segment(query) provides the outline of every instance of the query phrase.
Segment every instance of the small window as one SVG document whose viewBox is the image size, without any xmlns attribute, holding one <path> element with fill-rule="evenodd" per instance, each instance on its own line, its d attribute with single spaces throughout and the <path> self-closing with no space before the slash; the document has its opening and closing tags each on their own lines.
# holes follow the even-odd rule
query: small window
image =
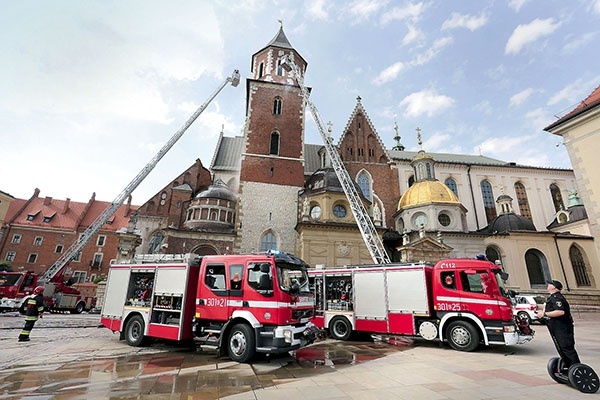
<svg viewBox="0 0 600 400">
<path fill-rule="evenodd" d="M 447 178 L 444 183 L 456 196 L 458 198 L 457 186 L 456 181 L 452 178 Z"/>
<path fill-rule="evenodd" d="M 452 290 L 456 290 L 455 275 L 454 271 L 445 271 L 440 274 L 442 284 L 444 288 Z"/>
<path fill-rule="evenodd" d="M 226 290 L 225 269 L 225 265 L 208 265 L 206 269 L 206 273 L 204 281 L 206 285 L 210 288 L 214 290 Z"/>
<path fill-rule="evenodd" d="M 52 222 L 51 221 L 52 217 L 46 216 L 43 218 L 43 222 L 46 223 Z"/>
<path fill-rule="evenodd" d="M 282 100 L 280 97 L 276 97 L 274 100 L 273 105 L 273 115 L 281 115 L 282 113 Z"/>
<path fill-rule="evenodd" d="M 243 280 L 243 274 L 244 266 L 242 265 L 230 265 L 229 267 L 230 285 L 231 290 L 240 290 Z"/>
<path fill-rule="evenodd" d="M 99 268 L 102 266 L 103 254 L 101 253 L 95 253 L 94 256 L 91 267 L 98 268 Z"/>
<path fill-rule="evenodd" d="M 99 235 L 97 239 L 97 246 L 101 247 L 105 245 L 106 237 L 105 235 Z"/>
<path fill-rule="evenodd" d="M 343 205 L 339 204 L 334 206 L 333 211 L 334 215 L 339 218 L 342 218 L 346 217 L 347 211 L 346 213 L 346 209 Z"/>
<path fill-rule="evenodd" d="M 270 143 L 269 154 L 274 155 L 278 155 L 279 153 L 280 136 L 278 132 L 272 132 L 271 135 Z"/>
<path fill-rule="evenodd" d="M 60 244 L 56 245 L 54 253 L 59 254 L 63 252 L 64 248 L 64 246 Z"/>
<path fill-rule="evenodd" d="M 11 243 L 14 244 L 19 244 L 22 238 L 23 237 L 19 234 L 14 234 Z"/>
<path fill-rule="evenodd" d="M 86 271 L 74 271 L 73 275 L 72 276 L 72 281 L 75 283 L 83 283 L 86 281 L 87 273 Z"/>
<path fill-rule="evenodd" d="M 261 251 L 275 250 L 277 247 L 276 239 L 273 233 L 269 232 L 268 232 L 263 235 L 263 236 L 261 240 Z"/>
<path fill-rule="evenodd" d="M 35 215 L 31 215 L 31 214 L 27 216 L 27 221 L 33 221 L 35 217 Z"/>
<path fill-rule="evenodd" d="M 468 292 L 472 292 L 483 293 L 482 276 L 480 275 L 488 275 L 483 271 L 477 271 L 477 273 L 468 274 L 464 271 L 460 271 L 460 275 L 462 286 L 462 290 Z"/>
<path fill-rule="evenodd" d="M 27 262 L 31 264 L 35 264 L 37 260 L 37 253 L 30 253 L 28 257 Z"/>
<path fill-rule="evenodd" d="M 6 254 L 5 261 L 12 262 L 14 261 L 16 254 L 16 252 L 12 251 L 8 251 Z"/>
<path fill-rule="evenodd" d="M 266 293 L 262 291 L 268 291 L 272 290 L 272 276 L 271 265 L 268 263 L 251 263 L 248 267 L 248 282 L 249 286 L 260 292 Z"/>
<path fill-rule="evenodd" d="M 41 246 L 43 242 L 43 237 L 41 236 L 36 236 L 33 243 L 34 246 Z"/>
<path fill-rule="evenodd" d="M 81 252 L 77 252 L 77 253 L 72 259 L 72 261 L 76 262 L 80 262 L 81 260 Z"/>
<path fill-rule="evenodd" d="M 283 69 L 280 58 L 278 61 L 277 59 L 277 75 L 279 76 L 283 76 Z"/>
<path fill-rule="evenodd" d="M 449 226 L 451 222 L 451 221 L 450 217 L 446 214 L 444 213 L 440 213 L 438 216 L 438 220 L 441 225 L 445 227 Z"/>
</svg>

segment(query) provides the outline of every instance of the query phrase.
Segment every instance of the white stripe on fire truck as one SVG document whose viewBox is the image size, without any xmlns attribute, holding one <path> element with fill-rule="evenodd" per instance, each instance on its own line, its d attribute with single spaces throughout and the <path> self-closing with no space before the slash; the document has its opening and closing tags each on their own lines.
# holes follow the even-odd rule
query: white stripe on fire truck
<svg viewBox="0 0 600 400">
<path fill-rule="evenodd" d="M 227 300 L 227 305 L 231 307 L 244 307 L 244 301 L 247 305 L 247 307 L 260 308 L 270 308 L 274 309 L 279 308 L 304 307 L 310 306 L 314 306 L 314 302 L 297 302 L 293 304 L 288 303 L 284 302 L 268 301 L 253 301 L 231 300 Z M 197 299 L 195 304 L 199 305 L 201 300 L 203 300 L 206 305 L 207 299 Z"/>
<path fill-rule="evenodd" d="M 477 299 L 469 298 L 451 297 L 441 296 L 437 296 L 436 300 L 440 301 L 453 302 L 459 302 L 479 304 L 500 305 L 507 305 L 506 302 L 501 301 L 497 300 Z"/>
</svg>

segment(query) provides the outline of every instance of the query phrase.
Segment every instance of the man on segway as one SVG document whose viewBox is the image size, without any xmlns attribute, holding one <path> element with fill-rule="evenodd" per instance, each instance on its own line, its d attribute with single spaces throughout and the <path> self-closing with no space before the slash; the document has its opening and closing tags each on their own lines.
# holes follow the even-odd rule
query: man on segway
<svg viewBox="0 0 600 400">
<path fill-rule="evenodd" d="M 548 371 L 550 375 L 556 382 L 563 383 L 569 383 L 580 391 L 587 393 L 593 393 L 597 391 L 599 387 L 598 377 L 592 368 L 584 364 L 581 364 L 577 351 L 575 349 L 574 328 L 573 319 L 570 309 L 570 305 L 561 292 L 563 286 L 561 282 L 556 280 L 546 281 L 548 285 L 547 288 L 550 295 L 547 299 L 543 311 L 539 312 L 537 316 L 546 320 L 549 332 L 560 357 L 555 357 L 550 360 L 548 364 Z"/>
</svg>

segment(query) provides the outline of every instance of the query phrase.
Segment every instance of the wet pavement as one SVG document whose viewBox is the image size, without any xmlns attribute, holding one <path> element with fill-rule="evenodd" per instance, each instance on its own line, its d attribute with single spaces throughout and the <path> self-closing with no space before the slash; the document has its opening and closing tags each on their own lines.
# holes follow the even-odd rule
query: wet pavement
<svg viewBox="0 0 600 400">
<path fill-rule="evenodd" d="M 591 398 L 567 385 L 555 383 L 547 374 L 546 366 L 549 359 L 557 354 L 545 326 L 535 325 L 536 334 L 533 341 L 524 345 L 482 348 L 472 353 L 458 352 L 436 342 L 417 341 L 413 344 L 402 339 L 395 345 L 379 342 L 341 342 L 326 340 L 301 350 L 295 354 L 262 359 L 250 364 L 239 364 L 208 351 L 191 351 L 164 343 L 156 343 L 144 348 L 131 347 L 105 328 L 98 328 L 99 317 L 95 315 L 49 315 L 36 324 L 29 343 L 18 343 L 16 339 L 23 324 L 22 316 L 0 314 L 0 399 L 210 399 L 225 398 L 230 400 L 311 399 L 467 399 L 525 399 L 532 400 Z M 576 314 L 576 347 L 583 362 L 600 371 L 600 313 Z"/>
<path fill-rule="evenodd" d="M 380 358 L 407 347 L 410 341 L 403 341 L 394 345 L 377 341 L 343 342 L 325 340 L 289 355 L 260 358 L 251 364 L 240 364 L 225 358 L 218 358 L 214 351 L 194 351 L 163 342 L 156 342 L 148 347 L 140 348 L 131 347 L 105 328 L 98 328 L 99 317 L 95 315 L 78 315 L 58 314 L 47 315 L 35 324 L 30 343 L 18 343 L 16 339 L 23 323 L 22 316 L 0 314 L 0 345 L 3 349 L 0 356 L 0 398 L 39 399 L 90 399 L 101 398 L 124 399 L 150 398 L 185 399 L 216 399 L 238 394 L 249 393 L 252 399 L 254 391 L 273 388 L 278 385 L 317 375 L 322 375 Z"/>
</svg>

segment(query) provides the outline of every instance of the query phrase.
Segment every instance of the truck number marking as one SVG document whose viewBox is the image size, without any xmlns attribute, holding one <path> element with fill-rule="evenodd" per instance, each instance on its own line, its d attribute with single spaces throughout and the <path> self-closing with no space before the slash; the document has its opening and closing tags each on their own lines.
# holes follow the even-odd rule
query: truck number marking
<svg viewBox="0 0 600 400">
<path fill-rule="evenodd" d="M 456 263 L 454 262 L 444 262 L 440 264 L 440 268 L 443 269 L 455 269 L 456 267 Z"/>
<path fill-rule="evenodd" d="M 206 305 L 209 307 L 224 307 L 226 306 L 226 302 L 224 298 L 208 298 L 206 301 Z"/>
<path fill-rule="evenodd" d="M 460 303 L 438 303 L 437 305 L 437 309 L 440 311 L 459 311 L 461 310 Z"/>
</svg>

